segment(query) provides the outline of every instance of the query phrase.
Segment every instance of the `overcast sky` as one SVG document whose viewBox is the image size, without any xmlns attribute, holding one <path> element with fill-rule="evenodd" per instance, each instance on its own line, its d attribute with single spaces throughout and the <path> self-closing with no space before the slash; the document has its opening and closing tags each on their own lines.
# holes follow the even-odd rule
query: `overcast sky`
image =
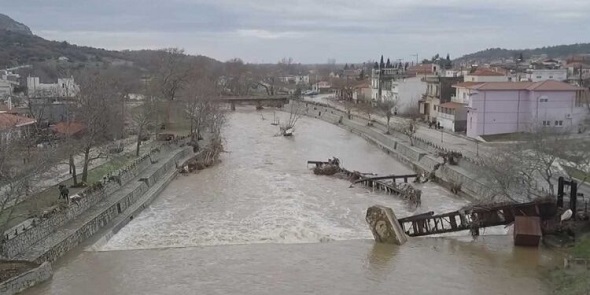
<svg viewBox="0 0 590 295">
<path fill-rule="evenodd" d="M 29 26 L 34 33 L 48 39 L 111 49 L 129 49 L 181 47 L 189 53 L 206 55 L 223 61 L 235 57 L 251 62 L 276 62 L 283 57 L 291 57 L 298 63 L 323 63 L 333 57 L 338 63 L 377 60 L 381 54 L 396 59 L 412 60 L 417 53 L 421 59 L 438 53 L 454 57 L 491 47 L 524 48 L 573 43 L 590 42 L 590 0 L 329 0 L 73 0 L 0 0 L 1 12 Z"/>
</svg>

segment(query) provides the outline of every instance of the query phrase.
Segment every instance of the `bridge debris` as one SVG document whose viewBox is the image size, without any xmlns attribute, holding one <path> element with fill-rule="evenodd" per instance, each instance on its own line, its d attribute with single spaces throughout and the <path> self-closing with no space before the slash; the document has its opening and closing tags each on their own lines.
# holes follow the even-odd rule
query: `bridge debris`
<svg viewBox="0 0 590 295">
<path fill-rule="evenodd" d="M 402 245 L 408 240 L 400 225 L 392 209 L 384 206 L 376 205 L 367 209 L 366 220 L 370 227 L 376 242 Z"/>
<path fill-rule="evenodd" d="M 338 158 L 334 157 L 326 162 L 320 161 L 308 161 L 307 164 L 315 165 L 314 174 L 319 175 L 339 175 L 351 181 L 353 185 L 359 183 L 376 190 L 380 190 L 386 193 L 400 196 L 414 206 L 417 207 L 421 205 L 421 190 L 414 187 L 407 180 L 414 178 L 415 182 L 419 182 L 420 178 L 417 174 L 399 175 L 378 176 L 372 173 L 363 173 L 356 171 L 350 171 L 342 167 Z M 404 183 L 396 183 L 397 179 L 403 179 Z"/>
<path fill-rule="evenodd" d="M 514 223 L 518 217 L 537 217 L 537 221 L 524 219 L 520 222 L 532 223 L 537 222 L 540 228 L 542 222 L 550 220 L 557 214 L 557 207 L 555 202 L 551 200 L 540 200 L 526 203 L 503 203 L 468 206 L 456 211 L 435 215 L 431 212 L 403 218 L 399 219 L 400 225 L 405 233 L 411 237 L 423 236 L 453 232 L 468 230 L 475 236 L 479 235 L 479 228 L 503 225 L 508 225 Z M 535 229 L 527 230 L 528 225 L 523 224 L 522 229 L 515 230 L 515 235 L 529 235 L 534 236 L 538 234 Z M 514 243 L 520 244 L 521 237 L 518 242 Z M 523 238 L 528 241 L 528 237 Z"/>
<path fill-rule="evenodd" d="M 515 216 L 513 237 L 514 235 L 514 245 L 519 246 L 523 246 L 538 247 L 542 237 L 541 222 L 540 218 L 537 216 Z"/>
</svg>

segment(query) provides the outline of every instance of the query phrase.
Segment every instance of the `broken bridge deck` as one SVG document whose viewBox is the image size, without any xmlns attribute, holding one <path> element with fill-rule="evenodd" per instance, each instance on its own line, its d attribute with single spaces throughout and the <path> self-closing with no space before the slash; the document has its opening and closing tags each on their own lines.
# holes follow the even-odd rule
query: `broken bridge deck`
<svg viewBox="0 0 590 295">
<path fill-rule="evenodd" d="M 404 232 L 409 236 L 413 237 L 447 233 L 467 230 L 471 230 L 478 234 L 480 228 L 503 225 L 508 225 L 514 222 L 516 216 L 538 216 L 543 220 L 549 219 L 555 215 L 557 211 L 556 203 L 551 201 L 537 201 L 526 203 L 506 203 L 481 206 L 474 206 L 451 212 L 435 215 L 431 212 L 421 214 L 399 219 L 398 220 Z"/>
</svg>

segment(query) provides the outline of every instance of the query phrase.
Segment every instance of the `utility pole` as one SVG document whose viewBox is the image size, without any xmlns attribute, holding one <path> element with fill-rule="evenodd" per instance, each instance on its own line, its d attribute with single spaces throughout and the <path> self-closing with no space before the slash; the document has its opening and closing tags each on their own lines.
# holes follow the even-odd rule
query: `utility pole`
<svg viewBox="0 0 590 295">
<path fill-rule="evenodd" d="M 411 56 L 415 56 L 416 58 L 416 65 L 420 64 L 419 63 L 419 57 L 417 53 L 416 54 L 412 54 Z"/>
</svg>

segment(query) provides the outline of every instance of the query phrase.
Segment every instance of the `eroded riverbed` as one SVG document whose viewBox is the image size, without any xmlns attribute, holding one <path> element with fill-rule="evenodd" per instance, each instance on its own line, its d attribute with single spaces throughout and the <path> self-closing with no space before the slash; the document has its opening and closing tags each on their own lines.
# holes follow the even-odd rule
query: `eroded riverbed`
<svg viewBox="0 0 590 295">
<path fill-rule="evenodd" d="M 540 294 L 544 288 L 538 265 L 549 263 L 550 256 L 540 251 L 513 247 L 510 236 L 484 236 L 474 241 L 468 236 L 445 238 L 414 238 L 402 247 L 375 244 L 364 220 L 365 211 L 368 206 L 379 204 L 392 207 L 399 217 L 427 211 L 443 212 L 455 209 L 467 203 L 433 184 L 423 184 L 422 207 L 415 211 L 393 196 L 381 195 L 359 186 L 350 189 L 347 181 L 313 174 L 306 166 L 306 160 L 324 160 L 337 155 L 347 169 L 387 174 L 411 172 L 407 168 L 348 131 L 318 120 L 303 118 L 298 122 L 295 136 L 291 138 L 273 137 L 279 127 L 271 126 L 272 112 L 262 112 L 266 120 L 261 120 L 261 112 L 242 111 L 231 114 L 224 134 L 227 153 L 222 156 L 223 162 L 217 166 L 190 176 L 179 176 L 154 203 L 105 244 L 99 244 L 58 261 L 54 279 L 29 291 L 25 294 L 354 294 L 377 292 L 403 294 Z"/>
</svg>

